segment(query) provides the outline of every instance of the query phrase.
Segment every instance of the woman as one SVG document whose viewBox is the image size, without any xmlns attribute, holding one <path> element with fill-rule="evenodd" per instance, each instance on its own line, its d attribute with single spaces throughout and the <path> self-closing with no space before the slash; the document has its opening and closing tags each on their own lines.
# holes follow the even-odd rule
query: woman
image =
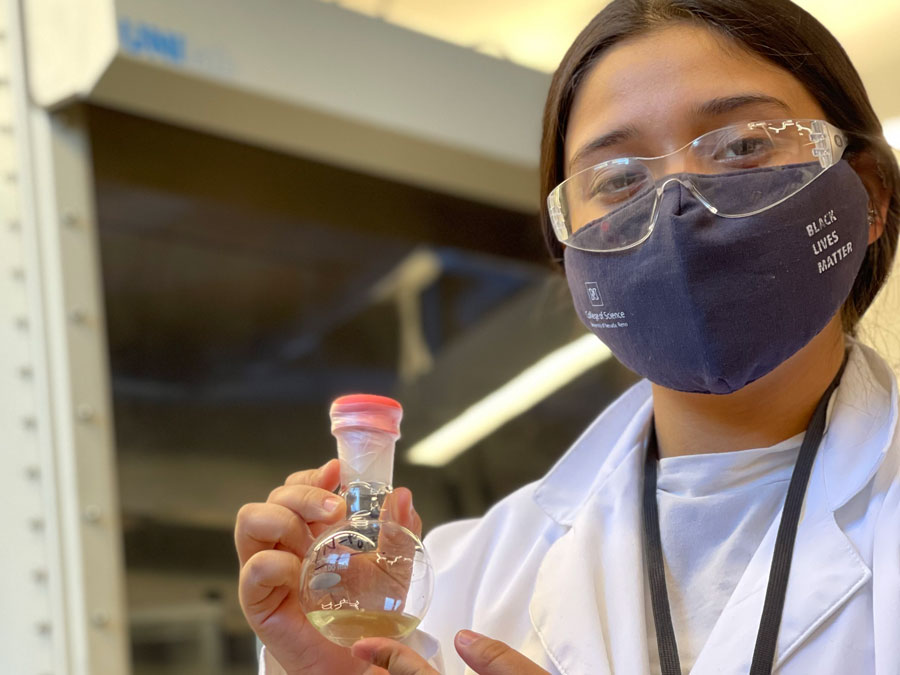
<svg viewBox="0 0 900 675">
<path fill-rule="evenodd" d="M 239 515 L 236 532 L 244 612 L 269 651 L 269 672 L 320 673 L 434 674 L 426 633 L 440 642 L 448 674 L 464 672 L 452 649 L 479 675 L 646 673 L 900 673 L 900 449 L 896 379 L 879 356 L 850 337 L 886 277 L 895 252 L 900 220 L 900 174 L 858 76 L 837 42 L 815 19 L 786 0 L 613 0 L 576 39 L 553 78 L 544 117 L 542 167 L 549 247 L 564 266 L 578 315 L 624 363 L 646 378 L 604 412 L 545 477 L 502 500 L 482 518 L 438 527 L 426 540 L 437 570 L 434 603 L 415 640 L 404 645 L 384 639 L 361 640 L 350 652 L 325 641 L 306 622 L 293 598 L 301 558 L 312 536 L 340 516 L 322 505 L 337 482 L 337 463 L 293 476 L 262 505 L 248 505 Z M 407 490 L 395 494 L 409 527 L 419 526 Z"/>
</svg>

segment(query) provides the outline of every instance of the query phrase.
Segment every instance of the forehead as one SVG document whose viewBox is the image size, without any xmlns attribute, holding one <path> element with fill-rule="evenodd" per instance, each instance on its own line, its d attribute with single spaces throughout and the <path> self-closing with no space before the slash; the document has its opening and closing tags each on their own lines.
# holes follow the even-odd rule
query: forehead
<svg viewBox="0 0 900 675">
<path fill-rule="evenodd" d="M 583 145 L 600 136 L 627 127 L 633 128 L 631 155 L 636 143 L 647 154 L 663 154 L 682 145 L 706 131 L 744 119 L 758 119 L 759 114 L 770 117 L 822 118 L 824 114 L 820 106 L 799 81 L 787 71 L 747 51 L 719 34 L 700 26 L 677 24 L 621 42 L 610 49 L 592 67 L 578 88 L 570 113 L 565 143 L 567 164 Z M 764 105 L 732 111 L 725 115 L 704 115 L 697 112 L 710 100 L 743 95 L 770 96 L 786 103 L 784 109 L 766 109 Z"/>
</svg>

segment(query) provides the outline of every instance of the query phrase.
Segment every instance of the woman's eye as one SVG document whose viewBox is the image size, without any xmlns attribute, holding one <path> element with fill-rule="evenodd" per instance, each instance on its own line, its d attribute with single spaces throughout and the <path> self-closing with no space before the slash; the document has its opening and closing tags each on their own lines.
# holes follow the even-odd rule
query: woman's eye
<svg viewBox="0 0 900 675">
<path fill-rule="evenodd" d="M 771 141 L 765 137 L 750 137 L 746 138 L 740 138 L 723 145 L 715 154 L 716 161 L 731 162 L 745 162 L 749 160 L 755 160 L 763 158 L 773 149 Z"/>
<path fill-rule="evenodd" d="M 610 176 L 600 177 L 591 184 L 590 194 L 606 201 L 619 201 L 628 197 L 634 193 L 644 181 L 645 177 L 642 173 L 620 173 Z"/>
</svg>

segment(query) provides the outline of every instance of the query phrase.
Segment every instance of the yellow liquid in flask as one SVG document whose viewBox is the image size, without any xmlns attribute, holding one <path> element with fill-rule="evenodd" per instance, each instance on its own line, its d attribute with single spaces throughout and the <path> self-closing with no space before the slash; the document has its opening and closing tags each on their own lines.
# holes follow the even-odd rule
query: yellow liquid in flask
<svg viewBox="0 0 900 675">
<path fill-rule="evenodd" d="M 397 640 L 401 640 L 411 633 L 419 623 L 421 619 L 399 612 L 378 610 L 374 611 L 340 610 L 319 610 L 308 613 L 306 617 L 320 632 L 332 642 L 348 647 L 360 639 L 367 637 L 385 637 Z"/>
</svg>

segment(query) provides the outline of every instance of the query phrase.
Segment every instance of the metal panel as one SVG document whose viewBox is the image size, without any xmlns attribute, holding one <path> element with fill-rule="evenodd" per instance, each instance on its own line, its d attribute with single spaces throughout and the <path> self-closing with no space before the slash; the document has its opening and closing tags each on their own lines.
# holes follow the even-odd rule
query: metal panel
<svg viewBox="0 0 900 675">
<path fill-rule="evenodd" d="M 53 467 L 46 454 L 50 446 L 49 410 L 43 403 L 46 393 L 46 368 L 41 339 L 41 313 L 34 301 L 38 284 L 33 245 L 34 232 L 28 196 L 31 181 L 27 165 L 27 135 L 22 127 L 23 97 L 20 80 L 14 77 L 19 72 L 18 34 L 15 28 L 15 3 L 8 1 L 0 5 L 0 149 L 0 491 L 5 518 L 0 519 L 0 539 L 16 554 L 4 556 L 3 572 L 0 576 L 0 663 L 5 673 L 41 673 L 60 672 L 66 661 L 65 637 L 60 635 L 62 620 L 61 566 L 55 536 L 58 531 L 55 504 Z"/>
<path fill-rule="evenodd" d="M 0 592 L 5 609 L 0 614 L 0 671 L 20 674 L 125 675 L 129 672 L 121 543 L 113 457 L 112 425 L 90 162 L 84 122 L 77 110 L 50 115 L 31 104 L 26 96 L 18 2 L 7 0 L 0 5 L 5 40 L 0 44 L 0 174 L 3 178 L 0 207 L 0 383 L 0 479 L 5 509 L 1 539 L 15 554 L 5 556 Z"/>
</svg>

